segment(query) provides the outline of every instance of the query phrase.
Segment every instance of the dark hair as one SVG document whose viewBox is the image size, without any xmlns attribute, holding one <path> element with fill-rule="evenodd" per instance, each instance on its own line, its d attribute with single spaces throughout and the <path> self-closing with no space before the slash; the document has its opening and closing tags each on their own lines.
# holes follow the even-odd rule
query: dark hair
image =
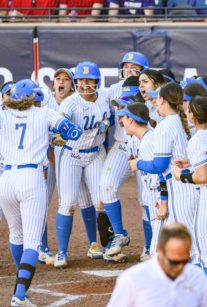
<svg viewBox="0 0 207 307">
<path fill-rule="evenodd" d="M 198 96 L 207 96 L 207 92 L 205 88 L 200 84 L 196 83 L 190 83 L 186 85 L 184 89 L 184 94 L 186 94 L 191 97 Z"/>
<path fill-rule="evenodd" d="M 130 112 L 135 115 L 149 122 L 152 127 L 155 127 L 157 122 L 151 119 L 150 120 L 149 114 L 149 110 L 145 104 L 142 103 L 144 102 L 137 101 L 137 102 L 130 104 L 127 107 Z M 146 126 L 146 124 L 142 123 L 139 122 L 135 120 L 136 123 L 141 126 Z"/>
<path fill-rule="evenodd" d="M 167 82 L 178 82 L 175 80 L 175 76 L 174 74 L 170 69 L 166 68 L 158 70 L 162 75 L 164 78 L 166 83 Z"/>
<path fill-rule="evenodd" d="M 161 86 L 159 93 L 159 96 L 166 100 L 170 106 L 179 116 L 181 120 L 183 128 L 189 139 L 191 136 L 187 120 L 186 115 L 183 108 L 183 91 L 180 85 L 176 83 L 172 82 L 170 82 Z"/>
<path fill-rule="evenodd" d="M 150 80 L 152 81 L 156 88 L 165 83 L 165 80 L 162 74 L 162 72 L 161 74 L 158 70 L 150 69 L 145 69 L 140 73 L 140 77 L 143 74 L 147 75 Z"/>
<path fill-rule="evenodd" d="M 171 238 L 175 238 L 179 239 L 184 240 L 188 239 L 190 242 L 191 244 L 191 236 L 189 231 L 185 225 L 177 223 L 173 223 L 162 227 L 162 230 L 161 230 L 158 242 L 158 246 L 162 249 L 164 249 L 166 244 Z"/>
<path fill-rule="evenodd" d="M 124 82 L 122 86 L 122 87 L 129 86 L 137 86 L 138 88 L 139 80 L 139 76 L 129 76 Z"/>
<path fill-rule="evenodd" d="M 200 96 L 196 96 L 192 98 L 189 104 L 189 111 L 193 113 L 194 116 L 197 120 L 199 124 L 207 123 L 207 97 Z"/>
</svg>

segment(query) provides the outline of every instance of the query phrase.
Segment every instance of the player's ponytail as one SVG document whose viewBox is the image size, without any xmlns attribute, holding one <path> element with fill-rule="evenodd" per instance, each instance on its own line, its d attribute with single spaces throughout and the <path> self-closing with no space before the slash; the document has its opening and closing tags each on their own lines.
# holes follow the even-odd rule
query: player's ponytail
<svg viewBox="0 0 207 307">
<path fill-rule="evenodd" d="M 188 123 L 186 116 L 186 115 L 182 106 L 183 105 L 177 105 L 176 107 L 176 111 L 178 114 L 181 120 L 182 124 L 183 127 L 186 134 L 189 140 L 191 137 L 191 135 Z"/>
<path fill-rule="evenodd" d="M 191 136 L 190 131 L 188 125 L 187 119 L 183 108 L 183 91 L 180 85 L 176 83 L 172 82 L 170 82 L 161 86 L 159 94 L 159 96 L 163 98 L 169 105 L 179 116 L 181 120 L 183 128 L 188 138 L 192 137 Z"/>
<path fill-rule="evenodd" d="M 8 98 L 4 103 L 7 108 L 14 109 L 21 111 L 24 111 L 30 108 L 31 108 L 32 105 L 34 105 L 35 99 L 35 95 L 33 95 L 29 97 L 26 97 L 20 100 L 16 100 L 11 98 Z"/>
</svg>

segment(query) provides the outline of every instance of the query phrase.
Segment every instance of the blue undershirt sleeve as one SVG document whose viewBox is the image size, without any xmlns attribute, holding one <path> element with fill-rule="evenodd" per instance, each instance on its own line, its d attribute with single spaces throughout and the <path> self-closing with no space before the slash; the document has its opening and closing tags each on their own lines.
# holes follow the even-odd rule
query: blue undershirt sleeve
<svg viewBox="0 0 207 307">
<path fill-rule="evenodd" d="M 159 174 L 163 172 L 168 168 L 171 158 L 172 157 L 155 157 L 153 160 L 149 161 L 142 160 L 138 160 L 137 165 L 137 167 L 138 169 L 147 173 L 155 174 Z"/>
</svg>

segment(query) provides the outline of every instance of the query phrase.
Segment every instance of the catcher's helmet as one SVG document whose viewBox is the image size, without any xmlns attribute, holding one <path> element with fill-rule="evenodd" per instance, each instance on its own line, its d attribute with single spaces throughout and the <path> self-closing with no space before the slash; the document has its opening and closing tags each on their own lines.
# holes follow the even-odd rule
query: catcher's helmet
<svg viewBox="0 0 207 307">
<path fill-rule="evenodd" d="M 34 93 L 35 97 L 35 101 L 40 102 L 42 102 L 44 98 L 44 95 L 42 91 L 37 85 L 36 83 L 29 79 L 26 79 L 22 80 L 13 85 L 13 86 L 11 89 L 10 96 L 12 99 L 19 100 L 23 99 L 23 98 L 32 96 Z"/>
<path fill-rule="evenodd" d="M 74 78 L 75 80 L 80 79 L 92 79 L 97 80 L 98 89 L 100 86 L 101 80 L 101 76 L 99 68 L 96 63 L 87 61 L 86 61 L 78 64 L 75 71 Z"/>
<path fill-rule="evenodd" d="M 149 63 L 147 58 L 144 54 L 137 52 L 129 52 L 125 54 L 122 60 L 119 64 L 120 68 L 122 68 L 125 62 L 126 63 L 133 63 L 142 66 L 144 68 L 149 68 Z"/>
</svg>

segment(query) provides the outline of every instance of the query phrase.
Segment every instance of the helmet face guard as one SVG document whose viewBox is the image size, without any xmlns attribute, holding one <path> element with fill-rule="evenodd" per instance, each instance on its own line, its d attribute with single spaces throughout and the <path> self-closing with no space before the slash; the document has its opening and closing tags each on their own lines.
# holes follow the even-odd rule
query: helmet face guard
<svg viewBox="0 0 207 307">
<path fill-rule="evenodd" d="M 124 78 L 123 73 L 123 72 L 128 70 L 133 71 L 133 75 L 139 75 L 142 70 L 148 68 L 149 68 L 149 63 L 147 58 L 144 54 L 137 52 L 127 52 L 129 53 L 125 54 L 122 60 L 119 64 L 120 70 L 120 78 L 122 79 Z M 142 67 L 141 70 L 133 69 L 123 69 L 123 67 L 125 63 L 132 63 L 138 65 Z"/>
<path fill-rule="evenodd" d="M 87 62 L 82 62 L 77 65 L 74 76 L 75 84 L 75 88 L 81 95 L 81 93 L 85 95 L 89 87 L 92 88 L 92 87 L 94 88 L 94 92 L 93 93 L 91 92 L 90 94 L 96 93 L 96 91 L 100 88 L 101 80 L 101 76 L 100 71 L 96 63 L 92 62 L 89 62 L 85 61 Z M 77 80 L 80 79 L 87 79 L 96 80 L 96 84 L 93 86 L 86 84 L 85 87 L 85 91 L 81 92 L 79 90 L 79 86 L 77 86 Z"/>
<path fill-rule="evenodd" d="M 96 93 L 99 88 L 98 84 L 98 80 L 96 79 L 92 79 L 96 81 L 96 84 L 92 85 L 88 84 L 83 85 L 85 84 L 83 84 L 80 86 L 78 86 L 77 81 L 75 83 L 75 90 L 78 91 L 79 94 L 82 95 L 91 95 Z M 88 89 L 94 90 L 89 92 L 88 92 Z M 80 88 L 80 87 L 82 88 L 82 92 Z"/>
</svg>

